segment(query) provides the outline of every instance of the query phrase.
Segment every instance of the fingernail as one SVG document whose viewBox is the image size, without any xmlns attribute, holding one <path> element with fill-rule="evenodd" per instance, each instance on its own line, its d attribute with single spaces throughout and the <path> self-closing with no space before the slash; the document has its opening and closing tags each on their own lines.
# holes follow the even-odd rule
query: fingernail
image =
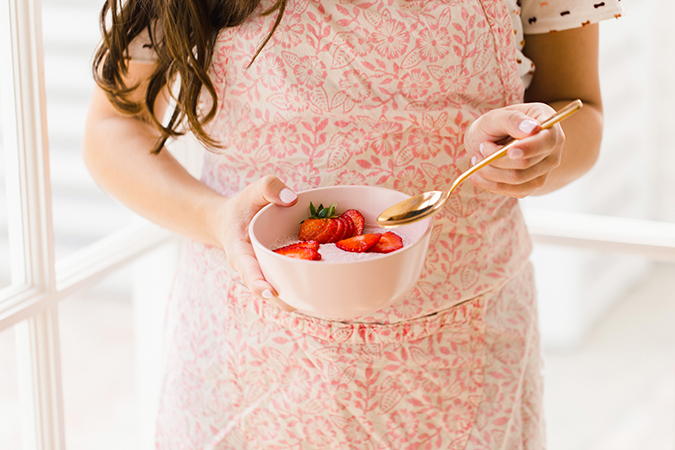
<svg viewBox="0 0 675 450">
<path fill-rule="evenodd" d="M 484 145 L 485 147 L 484 143 L 481 143 L 479 146 L 479 151 L 482 156 L 486 156 L 484 154 Z"/>
<path fill-rule="evenodd" d="M 279 194 L 279 198 L 285 203 L 289 204 L 296 200 L 297 196 L 294 192 L 287 188 L 283 188 L 280 192 Z"/>
<path fill-rule="evenodd" d="M 518 148 L 515 148 L 508 151 L 508 155 L 509 159 L 518 159 L 522 157 L 523 156 L 523 152 L 522 150 Z"/>
<path fill-rule="evenodd" d="M 526 119 L 522 121 L 521 121 L 518 127 L 520 131 L 524 132 L 525 133 L 531 133 L 539 124 L 535 121 L 530 119 Z"/>
<path fill-rule="evenodd" d="M 262 292 L 262 294 L 263 298 L 267 299 L 271 299 L 275 297 L 272 292 L 268 289 L 267 289 Z"/>
<path fill-rule="evenodd" d="M 474 155 L 471 159 L 471 164 L 472 166 L 476 164 L 477 160 L 477 156 Z"/>
</svg>

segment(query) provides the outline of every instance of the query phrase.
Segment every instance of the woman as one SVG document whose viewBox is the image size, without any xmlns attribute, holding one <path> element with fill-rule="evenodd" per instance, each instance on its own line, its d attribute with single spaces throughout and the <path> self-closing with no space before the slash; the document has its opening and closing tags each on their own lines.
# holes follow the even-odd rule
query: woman
<svg viewBox="0 0 675 450">
<path fill-rule="evenodd" d="M 346 448 L 543 449 L 541 369 L 529 240 L 516 198 L 555 191 L 585 173 L 597 159 L 602 130 L 602 111 L 597 69 L 598 21 L 621 13 L 616 0 L 592 4 L 578 0 L 518 3 L 502 0 L 402 1 L 392 0 L 326 2 L 295 0 L 251 4 L 178 0 L 160 3 L 130 1 L 121 9 L 108 1 L 102 15 L 113 19 L 94 64 L 98 85 L 92 99 L 85 141 L 85 161 L 99 184 L 131 208 L 159 224 L 191 238 L 184 252 L 167 314 L 167 356 L 158 427 L 158 448 Z M 424 271 L 414 290 L 403 301 L 365 317 L 344 321 L 308 317 L 284 305 L 262 275 L 246 234 L 252 215 L 267 204 L 293 205 L 296 190 L 335 184 L 377 184 L 413 194 L 444 187 L 471 164 L 495 151 L 506 137 L 523 139 L 519 146 L 464 184 L 436 220 Z M 167 139 L 179 133 L 182 123 L 209 147 L 201 180 L 194 180 L 162 147 Z M 540 132 L 540 122 L 575 97 L 583 100 L 586 107 L 563 124 Z M 164 128 L 160 124 L 168 97 L 168 85 L 176 82 L 177 108 Z"/>
</svg>

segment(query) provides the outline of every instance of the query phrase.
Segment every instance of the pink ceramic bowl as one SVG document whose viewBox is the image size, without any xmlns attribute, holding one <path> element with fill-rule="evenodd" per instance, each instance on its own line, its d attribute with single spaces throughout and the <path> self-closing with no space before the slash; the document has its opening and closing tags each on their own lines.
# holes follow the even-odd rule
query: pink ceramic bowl
<svg viewBox="0 0 675 450">
<path fill-rule="evenodd" d="M 249 228 L 249 233 L 254 250 L 266 280 L 275 288 L 284 302 L 303 313 L 326 318 L 338 318 L 347 319 L 371 313 L 396 302 L 412 289 L 422 270 L 430 238 L 432 222 L 431 218 L 412 224 L 399 227 L 391 230 L 406 235 L 412 242 L 401 249 L 387 254 L 376 254 L 372 259 L 343 262 L 311 261 L 295 259 L 272 252 L 283 237 L 296 236 L 301 222 L 308 217 L 310 201 L 316 206 L 338 203 L 337 212 L 341 213 L 348 209 L 357 209 L 363 214 L 367 225 L 375 226 L 377 216 L 387 208 L 409 197 L 407 194 L 386 188 L 366 186 L 334 186 L 314 189 L 298 193 L 298 201 L 292 208 L 269 205 L 261 210 L 253 219 Z"/>
</svg>

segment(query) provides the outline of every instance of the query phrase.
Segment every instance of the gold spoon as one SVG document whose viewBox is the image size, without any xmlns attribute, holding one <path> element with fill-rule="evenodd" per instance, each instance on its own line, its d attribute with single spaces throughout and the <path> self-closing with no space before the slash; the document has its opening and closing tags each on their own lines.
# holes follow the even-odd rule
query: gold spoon
<svg viewBox="0 0 675 450">
<path fill-rule="evenodd" d="M 412 197 L 396 204 L 381 213 L 377 219 L 377 225 L 386 228 L 391 228 L 415 222 L 435 214 L 441 210 L 454 190 L 474 173 L 505 155 L 509 149 L 518 144 L 520 140 L 513 139 L 498 151 L 478 163 L 460 175 L 446 191 L 430 191 Z M 541 130 L 550 128 L 558 122 L 568 117 L 583 106 L 582 100 L 575 100 L 561 109 L 541 124 Z"/>
</svg>

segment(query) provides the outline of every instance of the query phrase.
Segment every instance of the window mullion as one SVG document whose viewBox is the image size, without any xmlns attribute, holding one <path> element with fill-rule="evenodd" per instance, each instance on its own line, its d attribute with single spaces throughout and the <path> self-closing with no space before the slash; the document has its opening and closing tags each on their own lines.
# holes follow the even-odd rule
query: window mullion
<svg viewBox="0 0 675 450">
<path fill-rule="evenodd" d="M 11 81 L 15 120 L 16 146 L 9 152 L 15 152 L 18 171 L 18 196 L 21 208 L 21 234 L 26 272 L 25 280 L 28 286 L 42 294 L 35 297 L 43 304 L 33 315 L 15 326 L 19 354 L 21 359 L 19 366 L 24 417 L 23 437 L 28 449 L 43 450 L 64 450 L 63 406 L 58 342 L 58 326 L 54 261 L 54 245 L 51 210 L 51 189 L 49 173 L 49 163 L 41 15 L 41 0 L 9 0 L 9 17 L 12 68 Z"/>
<path fill-rule="evenodd" d="M 17 114 L 20 107 L 15 98 L 13 60 L 11 56 L 16 53 L 14 49 L 14 40 L 11 31 L 9 9 L 9 2 L 3 0 L 0 13 L 0 99 L 0 120 L 2 120 L 2 144 L 4 155 L 4 165 L 7 206 L 9 256 L 11 263 L 11 285 L 16 286 L 26 283 L 27 264 L 24 253 L 23 227 L 22 214 L 23 208 L 21 198 L 20 158 L 19 154 Z"/>
<path fill-rule="evenodd" d="M 17 139 L 16 148 L 8 150 L 17 154 L 19 181 L 19 197 L 21 204 L 21 226 L 24 244 L 24 258 L 26 265 L 28 283 L 44 291 L 55 291 L 53 236 L 51 210 L 51 190 L 49 174 L 48 140 L 46 118 L 46 97 L 45 93 L 40 12 L 40 0 L 10 0 L 10 25 L 12 37 L 12 56 L 16 135 Z"/>
<path fill-rule="evenodd" d="M 17 353 L 17 363 L 21 404 L 22 426 L 22 437 L 25 448 L 39 450 L 65 450 L 61 376 L 59 346 L 58 318 L 57 311 L 58 303 L 53 304 L 15 326 Z"/>
</svg>

